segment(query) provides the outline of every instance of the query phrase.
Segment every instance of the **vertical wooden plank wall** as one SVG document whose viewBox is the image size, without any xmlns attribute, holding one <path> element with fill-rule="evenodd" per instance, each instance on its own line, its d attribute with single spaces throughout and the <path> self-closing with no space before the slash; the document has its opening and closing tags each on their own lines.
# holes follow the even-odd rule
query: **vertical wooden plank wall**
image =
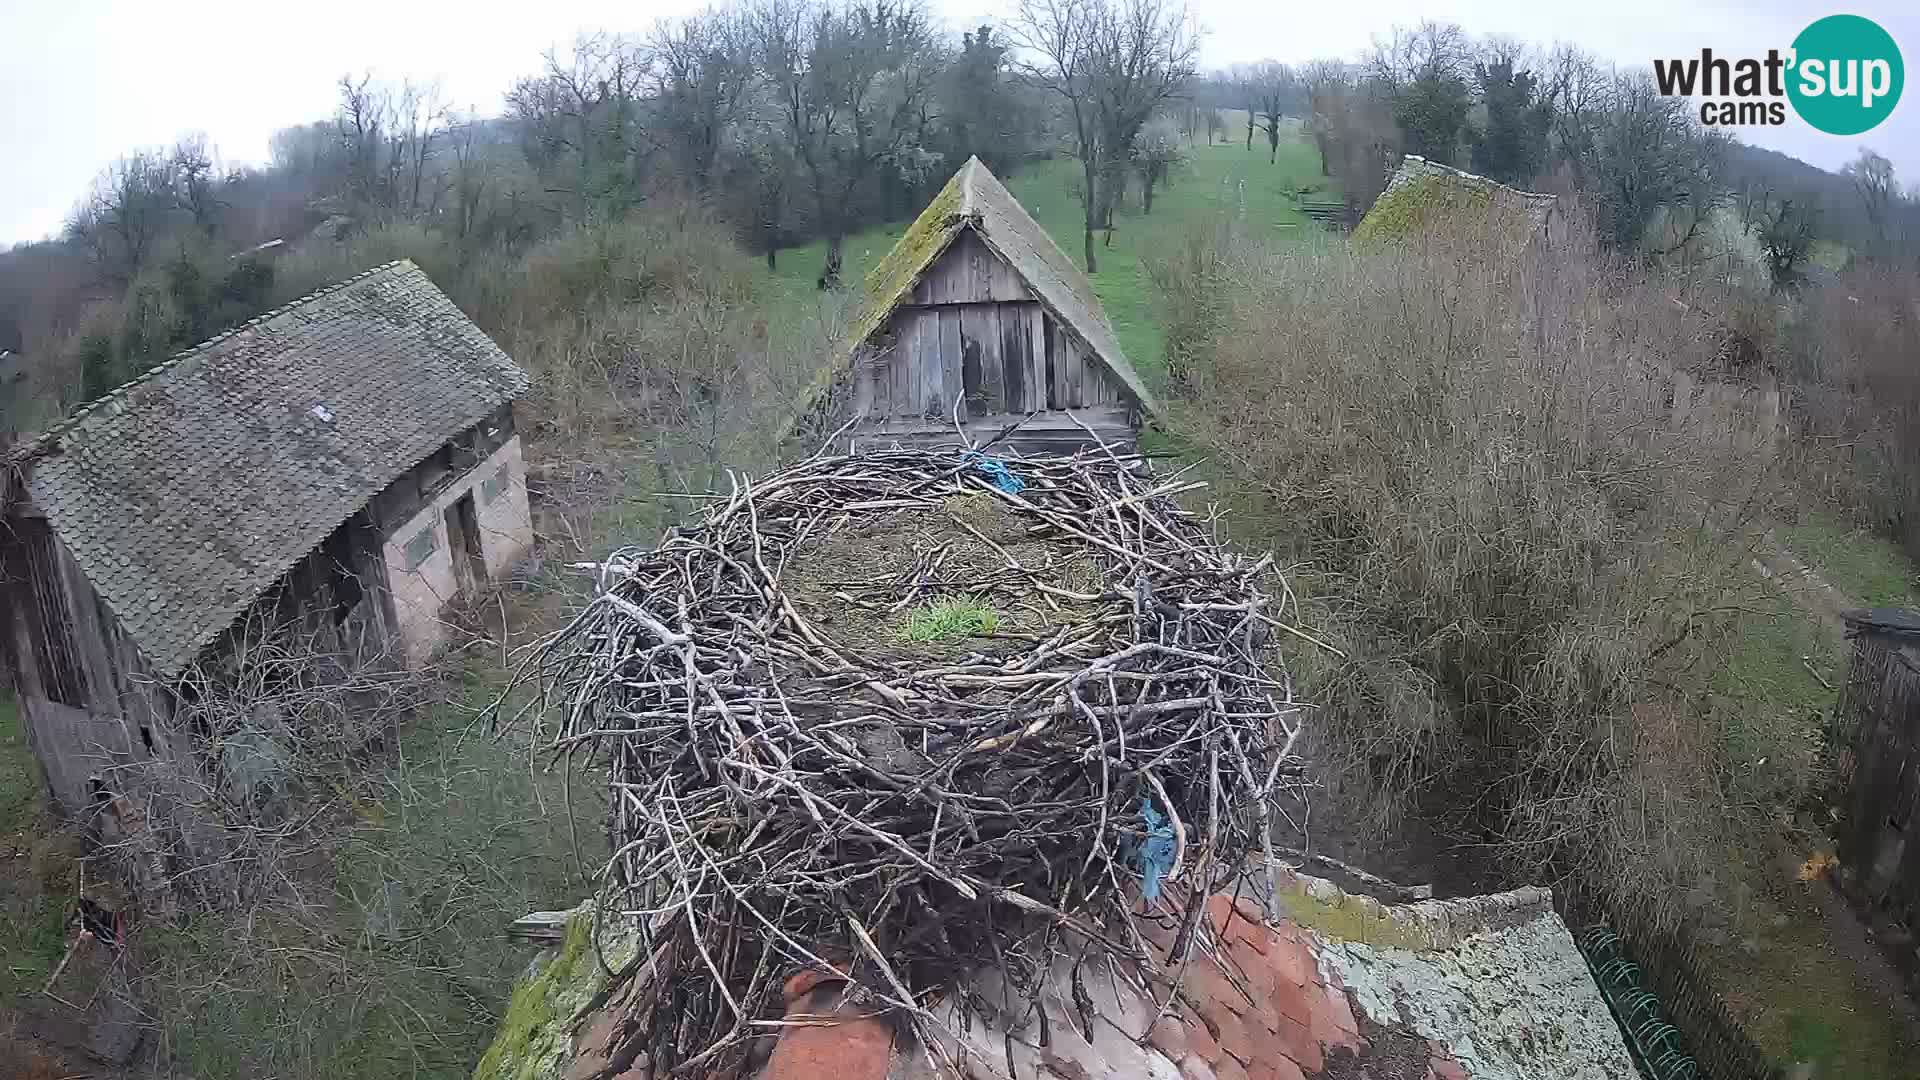
<svg viewBox="0 0 1920 1080">
<path fill-rule="evenodd" d="M 1124 389 L 1042 305 L 1014 270 L 968 230 L 926 270 L 907 301 L 890 319 L 891 354 L 873 354 L 871 384 L 856 388 L 856 407 L 867 406 L 866 415 L 952 419 L 956 397 L 962 398 L 961 417 L 1123 403 Z"/>
</svg>

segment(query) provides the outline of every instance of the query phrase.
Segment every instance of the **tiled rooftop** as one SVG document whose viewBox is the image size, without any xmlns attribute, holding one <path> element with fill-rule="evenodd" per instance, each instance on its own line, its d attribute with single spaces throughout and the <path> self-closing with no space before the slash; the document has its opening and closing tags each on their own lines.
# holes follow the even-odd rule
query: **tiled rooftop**
<svg viewBox="0 0 1920 1080">
<path fill-rule="evenodd" d="M 1120 964 L 1090 962 L 1077 974 L 1062 960 L 1033 998 L 1009 990 L 992 971 L 973 977 L 968 1011 L 949 993 L 929 1007 L 943 1034 L 937 1047 L 919 1046 L 839 979 L 817 971 L 796 972 L 785 984 L 786 1025 L 773 1030 L 757 1080 L 950 1080 L 1097 1080 L 1103 1078 L 1174 1080 L 1533 1080 L 1632 1080 L 1635 1073 L 1618 1028 L 1545 889 L 1526 889 L 1484 897 L 1391 907 L 1291 872 L 1280 874 L 1280 894 L 1263 896 L 1266 875 L 1248 875 L 1241 896 L 1213 895 L 1205 903 L 1214 943 L 1180 971 L 1177 997 L 1166 975 L 1141 975 Z M 559 987 L 537 975 L 517 993 L 513 1012 L 554 1016 L 550 1033 L 505 1032 L 475 1078 L 546 1075 L 576 1080 L 602 1074 L 624 999 L 617 995 L 593 1016 L 576 1017 L 565 1002 L 596 1002 L 597 986 Z M 1138 921 L 1164 972 L 1178 913 L 1164 910 Z M 652 1080 L 644 1058 L 615 1068 L 613 1080 Z M 547 995 L 539 1002 L 521 997 L 537 989 Z"/>
<path fill-rule="evenodd" d="M 411 262 L 385 265 L 252 320 L 170 360 L 90 404 L 15 454 L 28 467 L 28 493 L 156 674 L 168 678 L 184 670 L 244 609 L 377 493 L 456 434 L 526 390 L 527 376 Z"/>
</svg>

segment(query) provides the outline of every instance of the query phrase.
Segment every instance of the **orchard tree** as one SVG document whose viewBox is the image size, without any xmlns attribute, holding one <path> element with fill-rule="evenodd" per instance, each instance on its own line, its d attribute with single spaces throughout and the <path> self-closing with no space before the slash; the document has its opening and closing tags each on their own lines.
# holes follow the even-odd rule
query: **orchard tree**
<svg viewBox="0 0 1920 1080">
<path fill-rule="evenodd" d="M 1084 260 L 1089 274 L 1097 270 L 1093 233 L 1103 227 L 1111 234 L 1113 208 L 1122 187 L 1134 139 L 1155 112 L 1184 93 L 1195 74 L 1199 35 L 1186 11 L 1161 0 L 1020 0 L 1014 24 L 1014 36 L 1030 55 L 1024 72 L 1033 85 L 1049 93 L 1059 105 L 1081 168 Z"/>
<path fill-rule="evenodd" d="M 1131 155 L 1142 184 L 1143 213 L 1150 214 L 1156 187 L 1187 159 L 1177 125 L 1168 117 L 1158 117 L 1146 124 L 1135 137 Z"/>
<path fill-rule="evenodd" d="M 736 11 L 710 10 L 700 14 L 657 24 L 649 42 L 653 88 L 651 106 L 658 118 L 657 126 L 682 177 L 694 191 L 705 194 L 712 190 L 717 161 L 729 130 L 742 117 L 758 78 L 746 25 Z"/>
<path fill-rule="evenodd" d="M 1404 139 L 1406 152 L 1451 164 L 1473 103 L 1466 77 L 1472 49 L 1468 37 L 1457 24 L 1428 21 L 1411 30 L 1396 27 L 1387 39 L 1376 39 L 1368 64 L 1370 75 L 1386 89 L 1395 121 Z"/>
<path fill-rule="evenodd" d="M 1299 110 L 1301 99 L 1300 83 L 1293 70 L 1286 65 L 1267 59 L 1246 70 L 1249 91 L 1247 96 L 1250 126 L 1256 122 L 1266 134 L 1270 153 L 1270 164 L 1276 162 L 1282 120 L 1287 113 Z"/>
<path fill-rule="evenodd" d="M 908 0 L 852 0 L 809 7 L 792 0 L 775 0 L 757 14 L 755 32 L 759 60 L 773 94 L 788 143 L 813 202 L 816 228 L 827 238 L 827 252 L 818 283 L 822 289 L 839 287 L 845 237 L 856 200 L 889 162 L 918 159 L 930 126 L 927 108 L 941 66 L 935 32 L 925 11 Z"/>
<path fill-rule="evenodd" d="M 638 201 L 645 151 L 639 108 L 649 71 L 646 51 L 640 44 L 616 34 L 582 35 L 565 57 L 551 49 L 545 54 L 543 74 L 518 81 L 507 96 L 508 113 L 529 164 L 553 192 L 567 196 L 573 216 L 580 221 L 597 214 L 615 214 Z"/>
</svg>

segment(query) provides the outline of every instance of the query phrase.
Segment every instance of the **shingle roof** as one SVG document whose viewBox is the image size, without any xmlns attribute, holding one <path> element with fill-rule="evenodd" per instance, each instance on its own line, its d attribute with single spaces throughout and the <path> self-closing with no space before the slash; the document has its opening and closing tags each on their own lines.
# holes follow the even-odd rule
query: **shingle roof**
<svg viewBox="0 0 1920 1080">
<path fill-rule="evenodd" d="M 30 495 L 118 621 L 162 678 L 177 675 L 252 602 L 372 497 L 459 432 L 526 390 L 528 377 L 411 262 L 390 263 L 261 316 L 179 355 L 86 406 L 15 454 L 28 468 Z"/>
<path fill-rule="evenodd" d="M 1054 316 L 1084 339 L 1098 358 L 1149 412 L 1160 410 L 1156 398 L 1125 357 L 1088 279 L 977 156 L 964 164 L 912 224 L 893 249 L 867 276 L 863 301 L 851 340 L 857 347 L 882 326 L 889 315 L 910 294 L 919 278 L 965 229 L 971 229 L 1024 279 Z"/>
<path fill-rule="evenodd" d="M 1635 1080 L 1635 1065 L 1601 990 L 1545 888 L 1392 907 L 1303 874 L 1280 871 L 1276 895 L 1259 872 L 1206 899 L 1200 920 L 1210 941 L 1179 966 L 1170 961 L 1180 913 L 1172 890 L 1135 924 L 1154 961 L 1146 970 L 1125 961 L 1078 964 L 1065 957 L 1033 987 L 1014 987 L 997 968 L 956 974 L 968 992 L 924 995 L 938 1053 L 894 1034 L 906 1027 L 830 972 L 800 967 L 783 986 L 788 1024 L 775 1030 L 756 1080 L 944 1080 L 951 1076 L 1048 1080 L 1094 1077 L 1146 1078 L 1379 1076 L 1490 1080 Z M 640 933 L 617 919 L 595 920 L 590 902 L 567 917 L 560 954 L 515 988 L 515 1013 L 548 1018 L 530 1028 L 504 1026 L 475 1076 L 588 1076 L 617 1060 L 612 1049 L 646 988 L 645 976 L 617 990 L 584 953 L 597 940 L 616 968 L 638 956 Z M 643 1080 L 653 1074 L 639 1064 L 617 1073 L 619 1080 Z M 937 1055 L 962 1065 L 953 1072 L 931 1066 Z M 1168 985 L 1177 978 L 1181 994 L 1168 1001 Z"/>
</svg>

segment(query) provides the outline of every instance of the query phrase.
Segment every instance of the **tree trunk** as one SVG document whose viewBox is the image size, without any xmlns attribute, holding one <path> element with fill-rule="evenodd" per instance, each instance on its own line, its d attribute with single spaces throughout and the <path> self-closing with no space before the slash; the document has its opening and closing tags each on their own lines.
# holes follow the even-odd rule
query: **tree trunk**
<svg viewBox="0 0 1920 1080">
<path fill-rule="evenodd" d="M 1092 161 L 1082 158 L 1083 178 L 1084 258 L 1086 273 L 1093 274 L 1097 269 L 1095 251 L 1094 234 L 1100 220 L 1099 173 Z"/>
<path fill-rule="evenodd" d="M 829 233 L 825 264 L 821 275 L 817 282 L 818 288 L 822 290 L 837 290 L 840 286 L 840 277 L 844 236 L 836 229 Z"/>
<path fill-rule="evenodd" d="M 1279 142 L 1277 120 L 1268 128 L 1268 139 L 1270 146 L 1270 165 L 1277 163 L 1277 148 Z"/>
<path fill-rule="evenodd" d="M 768 272 L 773 272 L 777 271 L 777 255 L 778 247 L 777 242 L 770 239 L 766 249 L 765 256 Z"/>
<path fill-rule="evenodd" d="M 1150 215 L 1153 203 L 1155 183 L 1155 173 L 1150 169 L 1144 176 L 1143 183 L 1143 215 Z"/>
<path fill-rule="evenodd" d="M 1251 149 L 1251 140 L 1254 134 L 1255 124 L 1253 111 L 1249 109 L 1248 113 L 1246 143 L 1246 149 L 1249 153 Z"/>
</svg>

